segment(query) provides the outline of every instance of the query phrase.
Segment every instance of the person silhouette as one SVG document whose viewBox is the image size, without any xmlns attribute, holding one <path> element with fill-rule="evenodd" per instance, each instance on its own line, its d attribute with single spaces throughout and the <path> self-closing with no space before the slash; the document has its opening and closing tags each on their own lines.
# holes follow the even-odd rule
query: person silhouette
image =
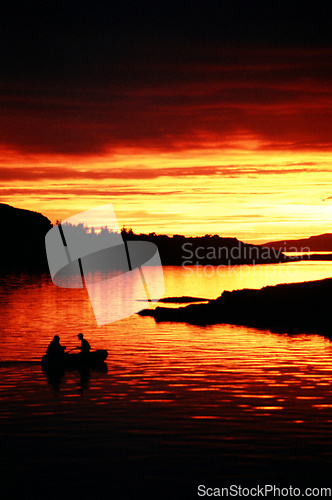
<svg viewBox="0 0 332 500">
<path fill-rule="evenodd" d="M 61 345 L 60 343 L 60 339 L 59 335 L 55 335 L 47 348 L 46 354 L 49 356 L 54 357 L 62 357 L 66 348 L 66 347 Z"/>
<path fill-rule="evenodd" d="M 77 335 L 80 341 L 81 339 L 81 346 L 78 346 L 77 349 L 80 349 L 81 353 L 81 354 L 88 355 L 91 349 L 89 342 L 85 339 L 84 338 L 82 333 L 81 333 Z"/>
</svg>

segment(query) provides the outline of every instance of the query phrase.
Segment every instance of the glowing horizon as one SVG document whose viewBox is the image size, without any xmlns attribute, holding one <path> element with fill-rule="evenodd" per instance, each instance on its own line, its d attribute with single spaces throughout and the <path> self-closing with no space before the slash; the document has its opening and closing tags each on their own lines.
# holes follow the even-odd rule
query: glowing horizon
<svg viewBox="0 0 332 500">
<path fill-rule="evenodd" d="M 130 227 L 136 232 L 191 235 L 218 234 L 225 237 L 233 236 L 249 242 L 259 242 L 304 237 L 331 231 L 332 203 L 329 194 L 332 190 L 332 178 L 329 166 L 329 153 L 323 152 L 262 151 L 256 148 L 234 148 L 220 150 L 216 148 L 158 154 L 126 151 L 100 158 L 58 158 L 54 167 L 55 156 L 40 155 L 26 159 L 16 160 L 16 169 L 8 167 L 2 169 L 2 176 L 8 174 L 0 201 L 18 207 L 40 212 L 54 223 L 84 210 L 110 202 L 114 205 L 120 226 Z M 30 170 L 32 163 L 38 166 Z"/>
</svg>

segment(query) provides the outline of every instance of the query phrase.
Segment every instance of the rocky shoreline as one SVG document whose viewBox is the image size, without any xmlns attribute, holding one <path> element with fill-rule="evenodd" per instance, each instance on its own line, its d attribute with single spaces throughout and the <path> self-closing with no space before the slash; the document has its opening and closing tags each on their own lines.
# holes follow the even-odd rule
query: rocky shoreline
<svg viewBox="0 0 332 500">
<path fill-rule="evenodd" d="M 159 307 L 155 309 L 148 309 L 140 312 L 140 316 L 151 316 L 157 321 L 184 322 L 200 325 L 220 324 L 224 323 L 265 329 L 275 332 L 300 333 L 316 333 L 332 337 L 332 317 L 331 313 L 332 297 L 332 278 L 322 280 L 288 284 L 281 284 L 274 286 L 268 286 L 258 290 L 254 289 L 247 289 L 231 291 L 224 291 L 221 296 L 214 300 L 210 300 L 205 304 L 191 304 L 187 306 L 175 308 Z"/>
</svg>

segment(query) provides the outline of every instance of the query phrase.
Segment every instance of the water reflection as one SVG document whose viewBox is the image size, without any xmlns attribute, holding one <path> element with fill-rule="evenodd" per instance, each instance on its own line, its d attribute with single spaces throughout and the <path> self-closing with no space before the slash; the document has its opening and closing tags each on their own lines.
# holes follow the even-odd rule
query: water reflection
<svg viewBox="0 0 332 500">
<path fill-rule="evenodd" d="M 83 366 L 77 369 L 71 369 L 72 374 L 76 377 L 77 383 L 77 387 L 79 392 L 83 394 L 84 390 L 89 388 L 91 378 L 93 378 L 95 373 L 107 373 L 108 369 L 106 363 L 101 363 L 99 367 L 93 369 L 88 366 Z M 62 390 L 66 383 L 66 373 L 69 372 L 62 367 L 57 368 L 49 369 L 43 369 L 43 373 L 45 374 L 47 382 L 54 390 L 55 392 L 59 392 L 61 387 Z"/>
<path fill-rule="evenodd" d="M 60 384 L 65 374 L 65 370 L 63 368 L 59 368 L 56 370 L 54 369 L 45 371 L 46 376 L 48 384 L 50 384 L 56 392 L 60 390 Z"/>
<path fill-rule="evenodd" d="M 42 280 L 21 279 L 20 284 L 2 282 L 0 293 L 2 308 L 0 323 L 1 338 L 0 389 L 2 433 L 11 437 L 18 433 L 35 438 L 41 451 L 45 436 L 50 436 L 61 444 L 67 443 L 69 437 L 77 444 L 77 453 L 68 458 L 70 464 L 86 456 L 87 445 L 93 457 L 101 450 L 103 458 L 118 457 L 119 450 L 126 457 L 135 457 L 131 471 L 152 476 L 158 463 L 162 463 L 170 478 L 173 463 L 180 469 L 184 459 L 191 464 L 193 477 L 198 477 L 202 470 L 222 463 L 222 472 L 243 481 L 263 470 L 265 463 L 273 464 L 278 474 L 286 464 L 310 459 L 310 468 L 314 461 L 332 465 L 331 403 L 332 353 L 330 340 L 314 335 L 288 335 L 229 325 L 198 326 L 155 322 L 152 318 L 135 316 L 98 328 L 85 291 L 55 288 L 45 276 Z M 91 344 L 92 349 L 108 349 L 107 372 L 73 370 L 62 373 L 55 379 L 42 371 L 40 358 L 56 332 L 68 349 L 76 345 L 78 332 L 83 332 Z M 167 268 L 165 272 L 167 295 L 217 296 L 226 285 L 226 277 L 220 281 L 208 280 L 204 290 L 201 279 L 187 281 L 179 276 L 180 268 Z M 143 457 L 151 457 L 147 467 Z M 120 468 L 126 469 L 124 457 Z M 81 442 L 84 434 L 84 448 Z"/>
</svg>

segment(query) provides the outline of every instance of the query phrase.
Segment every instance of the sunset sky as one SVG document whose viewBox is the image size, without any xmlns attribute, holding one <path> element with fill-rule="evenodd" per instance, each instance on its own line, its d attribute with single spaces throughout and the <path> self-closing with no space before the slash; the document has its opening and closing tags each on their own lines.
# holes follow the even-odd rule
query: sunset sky
<svg viewBox="0 0 332 500">
<path fill-rule="evenodd" d="M 324 3 L 221 0 L 164 2 L 123 0 L 104 2 L 28 2 L 25 7 L 13 1 L 1 14 L 0 47 L 1 66 L 0 79 L 0 202 L 41 212 L 53 222 L 103 204 L 113 203 L 120 224 L 133 228 L 135 232 L 179 233 L 189 235 L 219 234 L 253 242 L 308 236 L 332 231 L 332 112 L 332 49 L 330 19 Z"/>
</svg>

